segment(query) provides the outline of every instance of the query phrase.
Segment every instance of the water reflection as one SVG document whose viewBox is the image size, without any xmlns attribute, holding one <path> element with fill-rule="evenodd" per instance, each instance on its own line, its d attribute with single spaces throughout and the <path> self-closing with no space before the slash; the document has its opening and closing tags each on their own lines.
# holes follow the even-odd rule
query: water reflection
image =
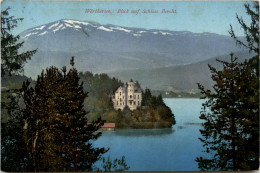
<svg viewBox="0 0 260 173">
<path fill-rule="evenodd" d="M 163 129 L 133 129 L 121 130 L 117 130 L 113 133 L 117 136 L 129 136 L 127 137 L 132 136 L 136 137 L 149 136 L 154 136 L 159 135 L 157 136 L 169 135 L 175 132 L 174 131 L 172 128 L 165 128 Z"/>
<path fill-rule="evenodd" d="M 191 122 L 182 123 L 185 125 L 202 125 L 202 123 L 195 123 Z"/>
<path fill-rule="evenodd" d="M 186 128 L 183 126 L 179 126 L 176 128 L 181 129 Z"/>
<path fill-rule="evenodd" d="M 197 99 L 165 99 L 165 103 L 169 106 L 175 115 L 177 124 L 173 125 L 172 130 L 171 128 L 161 129 L 139 129 L 117 130 L 113 132 L 103 132 L 101 137 L 93 144 L 97 147 L 103 147 L 110 148 L 107 154 L 116 158 L 120 158 L 124 155 L 127 163 L 130 167 L 130 171 L 199 171 L 197 162 L 195 160 L 198 156 L 207 157 L 206 153 L 201 153 L 204 149 L 202 143 L 198 138 L 201 137 L 200 131 L 202 122 L 199 118 L 201 107 L 203 100 Z"/>
</svg>

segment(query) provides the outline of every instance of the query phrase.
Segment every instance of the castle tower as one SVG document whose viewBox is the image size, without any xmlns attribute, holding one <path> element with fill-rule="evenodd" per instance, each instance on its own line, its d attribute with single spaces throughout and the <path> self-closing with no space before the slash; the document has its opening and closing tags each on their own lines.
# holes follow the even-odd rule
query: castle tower
<svg viewBox="0 0 260 173">
<path fill-rule="evenodd" d="M 118 109 L 123 110 L 127 104 L 126 101 L 126 88 L 124 87 L 119 87 L 115 93 L 115 94 L 112 100 L 113 100 L 114 109 L 118 110 L 120 110 Z"/>
<path fill-rule="evenodd" d="M 128 81 L 124 87 L 119 87 L 115 93 L 112 100 L 113 100 L 114 108 L 116 110 L 122 110 L 126 107 L 124 106 L 128 106 L 132 111 L 138 109 L 136 108 L 141 106 L 142 96 L 141 88 L 137 87 L 135 83 L 131 80 L 129 83 Z"/>
<path fill-rule="evenodd" d="M 128 87 L 127 88 L 127 104 L 131 111 L 132 110 L 133 110 L 135 106 L 134 105 L 134 82 L 131 82 L 131 81 L 127 83 Z"/>
</svg>

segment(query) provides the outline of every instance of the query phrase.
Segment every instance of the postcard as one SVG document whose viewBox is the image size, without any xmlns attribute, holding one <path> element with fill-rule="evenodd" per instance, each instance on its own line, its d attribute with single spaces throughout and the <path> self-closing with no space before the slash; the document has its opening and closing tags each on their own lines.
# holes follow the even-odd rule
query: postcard
<svg viewBox="0 0 260 173">
<path fill-rule="evenodd" d="M 2 130 L 1 167 L 3 171 L 160 171 L 194 171 L 211 170 L 224 171 L 257 170 L 259 166 L 259 78 L 257 62 L 259 62 L 259 3 L 254 1 L 84 1 L 11 0 L 3 0 L 1 4 L 1 118 Z"/>
</svg>

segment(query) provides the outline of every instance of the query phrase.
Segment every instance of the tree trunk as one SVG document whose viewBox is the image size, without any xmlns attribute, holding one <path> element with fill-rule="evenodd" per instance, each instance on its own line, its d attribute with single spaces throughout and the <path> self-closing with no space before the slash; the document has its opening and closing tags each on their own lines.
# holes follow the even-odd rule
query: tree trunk
<svg viewBox="0 0 260 173">
<path fill-rule="evenodd" d="M 37 144 L 38 134 L 39 136 L 38 128 L 39 120 L 36 120 L 36 124 L 37 130 L 36 131 L 34 141 L 33 139 L 32 153 L 34 165 L 34 171 L 38 171 L 38 167 L 37 164 L 38 166 L 37 161 L 37 154 L 35 153 L 36 151 Z"/>
</svg>

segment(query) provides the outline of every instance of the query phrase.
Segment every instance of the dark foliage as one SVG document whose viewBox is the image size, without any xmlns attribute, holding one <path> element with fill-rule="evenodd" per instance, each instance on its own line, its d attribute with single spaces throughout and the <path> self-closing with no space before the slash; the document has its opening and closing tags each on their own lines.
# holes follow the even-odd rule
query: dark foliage
<svg viewBox="0 0 260 173">
<path fill-rule="evenodd" d="M 112 161 L 109 156 L 106 158 L 102 157 L 102 169 L 98 169 L 97 171 L 112 172 L 112 171 L 114 172 L 118 172 L 127 171 L 130 167 L 126 164 L 124 155 L 121 159 L 116 159 Z"/>
<path fill-rule="evenodd" d="M 151 92 L 147 87 L 143 93 L 142 91 L 142 101 L 141 105 L 144 106 L 149 105 L 150 101 L 151 103 L 152 96 Z"/>
<path fill-rule="evenodd" d="M 170 127 L 177 122 L 175 122 L 175 118 L 170 108 L 166 106 L 161 95 L 157 96 L 152 96 L 151 91 L 147 88 L 143 94 L 142 107 L 135 111 L 131 111 L 128 106 L 123 110 L 118 111 L 114 110 L 113 105 L 111 98 L 112 94 L 117 90 L 119 86 L 123 86 L 123 83 L 117 79 L 108 77 L 106 74 L 93 74 L 89 72 L 80 73 L 81 79 L 84 83 L 84 90 L 92 93 L 85 101 L 85 108 L 90 111 L 88 115 L 89 120 L 95 120 L 100 117 L 107 122 L 112 123 L 116 123 L 116 128 L 163 128 Z M 140 85 L 137 81 L 135 85 Z"/>
<path fill-rule="evenodd" d="M 231 62 L 219 61 L 223 66 L 223 70 L 217 71 L 214 67 L 209 66 L 212 74 L 212 78 L 215 83 L 213 87 L 214 91 L 205 90 L 203 86 L 199 84 L 199 88 L 207 100 L 203 105 L 200 118 L 205 120 L 201 133 L 203 137 L 199 139 L 204 143 L 206 153 L 211 153 L 212 157 L 210 158 L 204 158 L 200 157 L 196 159 L 201 170 L 257 170 L 259 166 L 259 6 L 258 2 L 253 2 L 253 10 L 251 9 L 251 5 L 247 3 L 245 5 L 246 10 L 252 21 L 249 27 L 246 25 L 242 18 L 237 17 L 238 21 L 241 25 L 246 35 L 246 43 L 238 40 L 231 26 L 230 34 L 236 41 L 238 45 L 248 48 L 250 52 L 253 51 L 258 55 L 250 59 L 240 63 L 236 62 L 237 58 L 233 58 L 233 53 L 231 53 Z"/>
<path fill-rule="evenodd" d="M 247 13 L 251 18 L 251 23 L 252 24 L 248 25 L 244 22 L 243 18 L 238 16 L 238 14 L 236 17 L 242 29 L 243 29 L 246 36 L 246 43 L 239 40 L 233 30 L 232 25 L 230 25 L 231 29 L 230 29 L 229 33 L 234 40 L 236 41 L 237 45 L 244 47 L 250 50 L 248 51 L 250 52 L 254 51 L 257 55 L 252 58 L 251 58 L 249 62 L 252 64 L 256 71 L 259 76 L 259 2 L 255 1 L 252 1 L 254 2 L 244 4 Z"/>
<path fill-rule="evenodd" d="M 232 25 L 230 25 L 231 29 L 229 32 L 229 33 L 233 39 L 234 38 L 237 44 L 241 46 L 245 47 L 249 49 L 249 51 L 253 51 L 257 53 L 259 56 L 259 2 L 255 1 L 252 2 L 252 6 L 248 3 L 247 3 L 244 5 L 247 13 L 251 18 L 251 24 L 248 26 L 244 21 L 242 17 L 236 16 L 237 19 L 242 28 L 243 29 L 246 36 L 246 43 L 245 43 L 238 39 L 236 35 L 233 30 Z M 253 5 L 253 9 L 252 7 Z"/>
<path fill-rule="evenodd" d="M 104 94 L 108 95 L 108 96 L 113 94 L 118 88 L 118 87 L 123 85 L 123 83 L 119 80 L 113 77 L 114 78 L 110 78 L 107 74 L 95 74 L 95 75 L 90 72 L 86 72 L 84 73 L 80 72 L 79 75 L 81 79 L 84 83 L 84 90 L 87 92 L 89 92 L 89 96 L 99 98 L 97 99 L 101 99 L 103 95 Z"/>
<path fill-rule="evenodd" d="M 166 106 L 164 102 L 161 94 L 160 93 L 157 97 L 152 95 L 151 91 L 149 91 L 151 90 L 146 88 L 144 92 L 142 94 L 142 106 L 146 106 L 155 108 L 159 106 Z"/>
<path fill-rule="evenodd" d="M 158 121 L 164 121 L 170 123 L 165 127 L 170 127 L 176 123 L 174 115 L 169 107 L 165 104 L 161 95 L 160 93 L 157 97 L 152 95 L 150 89 L 148 89 L 146 88 L 144 92 L 142 94 L 142 105 L 144 114 L 147 111 L 146 116 L 142 117 L 145 119 L 147 118 L 153 121 L 153 122 Z M 151 117 L 153 118 L 148 118 Z"/>
<path fill-rule="evenodd" d="M 25 107 L 21 110 L 16 108 L 7 110 L 19 110 L 18 112 L 11 112 L 14 118 L 3 126 L 4 132 L 2 143 L 2 158 L 2 170 L 7 171 L 91 171 L 95 162 L 100 159 L 107 149 L 93 147 L 91 141 L 95 140 L 102 134 L 96 131 L 104 124 L 100 118 L 89 124 L 86 117 L 86 112 L 83 108 L 84 99 L 87 95 L 83 90 L 83 83 L 79 84 L 79 78 L 77 70 L 74 67 L 67 72 L 65 66 L 61 71 L 55 67 L 51 67 L 41 74 L 38 78 L 34 87 L 30 87 L 28 82 L 24 83 L 20 91 Z M 16 166 L 11 166 L 9 163 L 16 164 Z M 13 130 L 19 132 L 12 134 Z M 18 154 L 20 157 L 13 157 Z M 6 126 L 10 124 L 9 128 Z M 11 103 L 15 103 L 13 100 Z"/>
<path fill-rule="evenodd" d="M 23 117 L 21 113 L 22 109 L 23 109 L 20 100 L 21 96 L 19 91 L 15 89 L 16 90 L 8 90 L 3 93 L 2 92 L 1 109 L 1 113 L 2 117 L 4 112 L 8 116 L 9 115 L 5 121 L 1 120 L 1 171 L 10 171 L 15 172 L 22 171 L 26 171 L 30 164 L 28 160 L 28 155 L 25 144 L 24 137 L 24 129 L 23 131 L 24 125 Z"/>
<path fill-rule="evenodd" d="M 23 71 L 23 66 L 25 62 L 31 58 L 36 52 L 36 50 L 28 51 L 21 53 L 20 54 L 18 50 L 23 46 L 23 42 L 18 42 L 19 40 L 19 35 L 15 36 L 11 34 L 11 30 L 16 27 L 17 27 L 17 23 L 23 19 L 21 18 L 14 18 L 14 16 L 9 16 L 9 12 L 7 11 L 11 8 L 8 8 L 1 12 L 1 76 L 3 76 L 6 74 L 12 75 L 10 74 Z"/>
<path fill-rule="evenodd" d="M 223 70 L 218 71 L 213 67 L 209 65 L 209 67 L 212 73 L 212 78 L 215 83 L 213 93 L 209 90 L 205 90 L 203 86 L 199 84 L 199 88 L 204 96 L 203 98 L 207 100 L 203 105 L 203 109 L 201 113 L 200 119 L 204 120 L 202 131 L 201 129 L 202 138 L 198 138 L 203 142 L 207 153 L 211 153 L 212 157 L 208 159 L 200 157 L 195 160 L 199 163 L 199 168 L 203 170 L 251 170 L 258 169 L 259 163 L 258 159 L 259 157 L 259 126 L 259 112 L 258 95 L 259 97 L 258 88 L 257 75 L 252 72 L 251 64 L 247 61 L 241 63 L 237 63 L 235 58 L 231 57 L 231 62 L 218 61 L 223 64 Z"/>
</svg>

